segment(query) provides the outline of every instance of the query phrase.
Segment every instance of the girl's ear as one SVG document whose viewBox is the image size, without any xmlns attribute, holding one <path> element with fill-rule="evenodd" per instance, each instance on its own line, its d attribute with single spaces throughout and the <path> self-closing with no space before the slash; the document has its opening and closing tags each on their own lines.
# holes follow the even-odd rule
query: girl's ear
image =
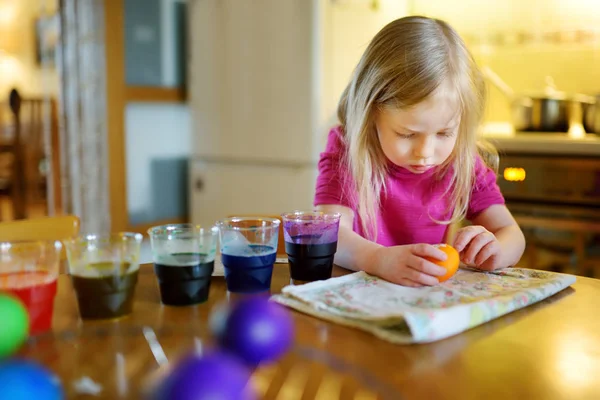
<svg viewBox="0 0 600 400">
<path fill-rule="evenodd" d="M 380 115 L 381 114 L 381 110 L 380 106 L 376 105 L 374 105 L 372 109 L 371 116 L 371 118 L 374 126 L 376 120 Z"/>
</svg>

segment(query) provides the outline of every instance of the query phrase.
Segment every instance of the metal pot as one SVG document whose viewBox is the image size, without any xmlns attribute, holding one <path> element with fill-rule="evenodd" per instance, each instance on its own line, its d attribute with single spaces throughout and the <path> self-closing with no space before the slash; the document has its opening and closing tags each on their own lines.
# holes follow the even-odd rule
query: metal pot
<svg viewBox="0 0 600 400">
<path fill-rule="evenodd" d="M 582 108 L 583 110 L 583 125 L 586 132 L 600 134 L 600 95 L 597 95 L 594 100 L 594 101 L 584 104 Z"/>
<path fill-rule="evenodd" d="M 567 132 L 569 128 L 569 101 L 564 97 L 545 97 L 523 96 L 514 99 L 511 103 L 512 122 L 516 131 L 554 132 Z"/>
<path fill-rule="evenodd" d="M 565 93 L 556 90 L 551 76 L 546 78 L 547 87 L 545 92 L 541 94 L 533 94 L 529 95 L 521 94 L 517 95 L 497 74 L 488 67 L 483 67 L 484 76 L 510 100 L 512 121 L 515 131 L 556 132 L 567 132 L 571 123 L 577 118 L 573 111 L 573 107 L 578 105 L 579 101 L 568 97 Z"/>
</svg>

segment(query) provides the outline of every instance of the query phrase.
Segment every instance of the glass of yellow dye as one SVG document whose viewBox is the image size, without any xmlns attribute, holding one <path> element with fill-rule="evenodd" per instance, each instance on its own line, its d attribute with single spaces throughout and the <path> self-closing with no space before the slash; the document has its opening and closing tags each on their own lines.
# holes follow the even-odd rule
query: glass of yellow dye
<svg viewBox="0 0 600 400">
<path fill-rule="evenodd" d="M 133 308 L 133 300 L 138 277 L 141 242 L 143 238 L 139 233 L 122 232 L 113 234 L 100 235 L 90 234 L 66 242 L 69 271 L 76 294 L 80 316 L 84 320 L 111 319 L 125 316 L 131 313 Z"/>
</svg>

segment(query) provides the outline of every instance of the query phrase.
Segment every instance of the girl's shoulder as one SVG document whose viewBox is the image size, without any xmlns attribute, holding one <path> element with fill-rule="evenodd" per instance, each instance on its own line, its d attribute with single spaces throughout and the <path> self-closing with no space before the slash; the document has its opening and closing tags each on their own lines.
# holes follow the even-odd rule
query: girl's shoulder
<svg viewBox="0 0 600 400">
<path fill-rule="evenodd" d="M 327 142 L 325 148 L 326 153 L 338 154 L 342 155 L 346 152 L 347 146 L 343 132 L 343 128 L 340 124 L 331 128 L 328 135 Z"/>
<path fill-rule="evenodd" d="M 499 191 L 497 184 L 497 179 L 498 175 L 495 168 L 489 165 L 480 154 L 475 154 L 475 164 L 474 168 L 473 177 L 474 184 L 472 189 L 473 191 L 484 190 L 492 190 Z"/>
<path fill-rule="evenodd" d="M 477 153 L 473 155 L 474 163 L 472 173 L 473 184 L 477 186 L 481 184 L 489 185 L 490 181 L 495 181 L 497 176 L 495 170 L 487 164 L 480 154 Z M 457 170 L 457 164 L 452 164 L 446 169 L 439 172 L 436 179 L 449 184 L 453 181 L 454 173 L 460 174 L 461 173 L 460 169 Z"/>
<path fill-rule="evenodd" d="M 495 173 L 493 167 L 488 165 L 488 164 L 477 151 L 472 157 L 474 162 L 473 166 L 473 170 L 475 175 L 484 173 L 484 174 L 490 171 Z M 453 174 L 456 168 L 456 163 L 450 165 L 447 171 L 449 174 Z"/>
<path fill-rule="evenodd" d="M 489 164 L 487 160 L 486 160 L 478 153 L 477 152 L 474 156 L 475 160 L 474 168 L 475 176 L 487 175 L 491 174 L 496 175 L 496 172 L 493 166 Z"/>
</svg>

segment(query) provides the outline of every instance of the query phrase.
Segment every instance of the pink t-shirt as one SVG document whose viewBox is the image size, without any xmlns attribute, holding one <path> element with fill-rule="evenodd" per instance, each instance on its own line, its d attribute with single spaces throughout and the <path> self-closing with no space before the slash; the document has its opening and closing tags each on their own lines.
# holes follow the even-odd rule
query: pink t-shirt
<svg viewBox="0 0 600 400">
<path fill-rule="evenodd" d="M 436 223 L 433 219 L 448 220 L 452 212 L 448 211 L 449 199 L 442 196 L 451 181 L 450 173 L 439 179 L 435 167 L 422 174 L 415 174 L 405 169 L 392 164 L 389 174 L 386 179 L 387 191 L 380 194 L 381 206 L 376 215 L 377 227 L 377 243 L 387 246 L 422 243 L 436 244 L 443 241 L 448 226 Z M 346 149 L 339 126 L 330 131 L 325 151 L 321 153 L 318 167 L 319 171 L 314 202 L 315 206 L 328 204 L 345 206 L 355 210 L 354 231 L 364 237 L 357 211 L 354 187 L 349 171 L 343 164 Z M 477 157 L 475 169 L 476 178 L 471 194 L 467 215 L 467 219 L 471 219 L 492 205 L 506 203 L 496 182 L 496 173 L 486 166 L 481 158 Z"/>
</svg>

